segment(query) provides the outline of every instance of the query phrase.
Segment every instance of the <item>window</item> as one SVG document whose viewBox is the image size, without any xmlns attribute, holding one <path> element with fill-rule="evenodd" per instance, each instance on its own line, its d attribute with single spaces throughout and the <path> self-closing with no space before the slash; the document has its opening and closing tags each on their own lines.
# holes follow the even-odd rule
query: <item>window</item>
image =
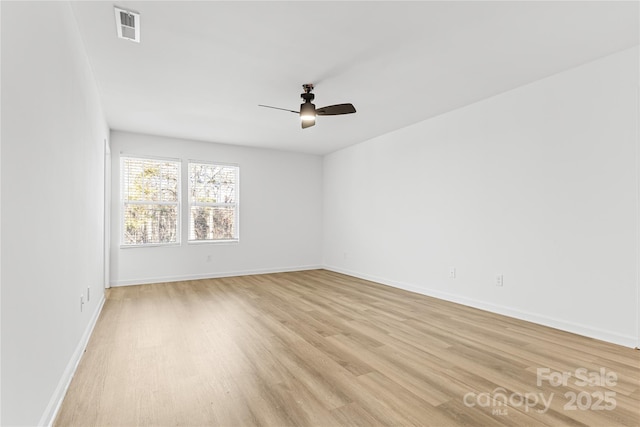
<svg viewBox="0 0 640 427">
<path fill-rule="evenodd" d="M 180 174 L 181 162 L 174 160 L 150 159 L 130 157 L 121 157 L 122 231 L 122 246 L 129 246 L 173 244 L 179 243 L 180 187 Z"/>
<path fill-rule="evenodd" d="M 231 241 L 238 240 L 238 180 L 239 170 L 237 166 L 190 162 L 188 166 L 189 186 L 188 190 L 189 196 L 189 241 Z"/>
</svg>

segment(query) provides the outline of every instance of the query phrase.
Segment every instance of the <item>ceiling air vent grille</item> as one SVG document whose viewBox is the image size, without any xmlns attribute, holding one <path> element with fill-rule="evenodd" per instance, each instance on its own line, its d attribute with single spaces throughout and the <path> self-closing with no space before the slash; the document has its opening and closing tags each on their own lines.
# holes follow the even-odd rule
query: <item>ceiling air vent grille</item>
<svg viewBox="0 0 640 427">
<path fill-rule="evenodd" d="M 119 38 L 136 42 L 140 42 L 140 14 L 115 7 L 115 14 L 117 34 Z"/>
</svg>

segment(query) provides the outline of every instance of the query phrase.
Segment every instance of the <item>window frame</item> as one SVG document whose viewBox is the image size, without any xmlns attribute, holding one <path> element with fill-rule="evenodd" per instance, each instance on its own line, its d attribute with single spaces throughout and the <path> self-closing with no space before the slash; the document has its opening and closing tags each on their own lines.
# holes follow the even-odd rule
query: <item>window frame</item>
<svg viewBox="0 0 640 427">
<path fill-rule="evenodd" d="M 235 163 L 197 160 L 198 159 L 188 159 L 186 170 L 186 186 L 187 194 L 186 207 L 187 217 L 186 242 L 190 245 L 198 245 L 209 244 L 213 245 L 226 244 L 237 244 L 240 240 L 240 218 L 239 214 L 240 198 L 240 165 Z M 192 198 L 190 168 L 190 164 L 196 164 L 209 165 L 223 167 L 231 167 L 235 169 L 235 184 L 234 189 L 235 199 L 235 203 L 215 203 L 193 202 Z M 190 229 L 192 220 L 191 213 L 192 207 L 200 206 L 203 207 L 227 207 L 234 204 L 234 233 L 235 237 L 230 239 L 220 239 L 192 240 L 190 237 Z"/>
<path fill-rule="evenodd" d="M 119 177 L 120 181 L 120 244 L 120 249 L 136 248 L 157 247 L 180 246 L 182 242 L 182 160 L 177 158 L 121 153 L 119 158 L 120 162 Z M 125 159 L 136 159 L 163 162 L 171 162 L 177 164 L 177 189 L 176 202 L 142 201 L 125 201 L 125 188 L 124 165 Z M 164 243 L 160 242 L 156 243 L 129 244 L 125 242 L 125 237 L 126 223 L 125 219 L 126 205 L 146 205 L 169 206 L 176 206 L 176 241 Z"/>
</svg>

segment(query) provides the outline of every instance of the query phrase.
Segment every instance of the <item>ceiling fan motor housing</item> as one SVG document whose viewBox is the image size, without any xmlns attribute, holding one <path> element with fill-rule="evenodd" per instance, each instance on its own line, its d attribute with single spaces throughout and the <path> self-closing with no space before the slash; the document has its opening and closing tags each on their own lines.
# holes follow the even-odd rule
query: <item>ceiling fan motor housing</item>
<svg viewBox="0 0 640 427">
<path fill-rule="evenodd" d="M 310 102 L 314 100 L 315 96 L 313 93 L 303 93 L 302 95 L 301 93 L 301 98 L 306 102 Z"/>
</svg>

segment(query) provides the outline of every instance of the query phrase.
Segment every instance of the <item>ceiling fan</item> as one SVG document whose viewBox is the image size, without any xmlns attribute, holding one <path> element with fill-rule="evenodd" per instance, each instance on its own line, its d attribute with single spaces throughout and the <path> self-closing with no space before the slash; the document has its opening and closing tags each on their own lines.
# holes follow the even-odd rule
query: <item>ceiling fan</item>
<svg viewBox="0 0 640 427">
<path fill-rule="evenodd" d="M 259 106 L 269 108 L 292 112 L 300 115 L 303 130 L 304 129 L 315 125 L 316 116 L 329 116 L 355 113 L 356 111 L 355 107 L 350 103 L 332 105 L 320 108 L 316 108 L 312 102 L 315 97 L 312 92 L 314 88 L 313 84 L 309 83 L 310 84 L 303 84 L 304 93 L 301 94 L 301 97 L 305 102 L 301 104 L 300 111 L 291 110 L 287 109 L 260 104 Z"/>
</svg>

